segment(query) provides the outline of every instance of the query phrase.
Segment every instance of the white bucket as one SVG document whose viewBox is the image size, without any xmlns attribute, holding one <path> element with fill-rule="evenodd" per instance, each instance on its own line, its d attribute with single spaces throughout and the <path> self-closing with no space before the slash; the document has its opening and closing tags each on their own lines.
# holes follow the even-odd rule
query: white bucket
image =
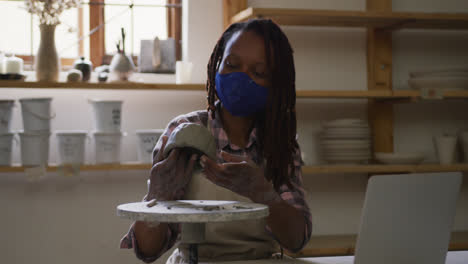
<svg viewBox="0 0 468 264">
<path fill-rule="evenodd" d="M 95 125 L 96 131 L 100 132 L 119 133 L 121 130 L 121 113 L 122 105 L 123 101 L 115 100 L 111 101 L 97 100 L 88 100 L 93 105 L 93 109 L 95 120 Z"/>
<path fill-rule="evenodd" d="M 177 61 L 176 64 L 176 70 L 175 79 L 176 84 L 180 84 L 189 83 L 191 82 L 191 80 L 193 65 L 191 62 L 181 61 Z"/>
<path fill-rule="evenodd" d="M 147 130 L 136 130 L 136 135 L 137 133 L 139 143 L 138 146 L 138 161 L 142 163 L 149 163 L 151 164 L 153 160 L 152 155 L 153 150 L 159 138 L 165 130 L 161 129 L 149 129 Z"/>
<path fill-rule="evenodd" d="M 85 143 L 87 135 L 87 131 L 57 131 L 56 134 L 58 142 L 59 163 L 60 165 L 75 164 L 84 164 L 85 156 Z"/>
<path fill-rule="evenodd" d="M 52 98 L 24 98 L 19 100 L 21 104 L 24 132 L 50 132 L 50 122 L 55 116 L 51 114 L 50 105 Z"/>
<path fill-rule="evenodd" d="M 0 100 L 0 134 L 2 134 L 9 133 L 11 128 L 12 113 L 12 109 L 14 105 L 14 100 Z"/>
<path fill-rule="evenodd" d="M 460 134 L 460 141 L 463 153 L 463 161 L 464 163 L 468 163 L 468 131 L 465 131 Z"/>
<path fill-rule="evenodd" d="M 120 163 L 121 159 L 121 140 L 124 133 L 120 132 L 116 133 L 94 132 L 95 150 L 95 156 L 96 164 L 113 163 Z"/>
<path fill-rule="evenodd" d="M 12 156 L 12 141 L 13 143 L 14 134 L 12 133 L 3 133 L 5 134 L 0 134 L 0 166 L 11 166 Z"/>
<path fill-rule="evenodd" d="M 49 150 L 49 141 L 50 133 L 48 132 L 41 133 L 35 132 L 20 132 L 21 152 L 21 158 L 23 166 L 33 166 L 46 165 L 48 164 Z"/>
</svg>

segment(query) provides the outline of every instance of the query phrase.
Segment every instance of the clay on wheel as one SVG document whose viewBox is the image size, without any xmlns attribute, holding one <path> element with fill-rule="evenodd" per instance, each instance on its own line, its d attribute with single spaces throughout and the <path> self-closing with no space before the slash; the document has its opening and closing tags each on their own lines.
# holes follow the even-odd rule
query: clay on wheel
<svg viewBox="0 0 468 264">
<path fill-rule="evenodd" d="M 209 130 L 205 127 L 201 125 L 193 123 L 182 123 L 174 129 L 169 137 L 165 147 L 163 155 L 167 157 L 170 151 L 175 148 L 184 148 L 186 147 L 195 149 L 207 155 L 210 159 L 216 160 L 216 143 L 214 138 Z"/>
</svg>

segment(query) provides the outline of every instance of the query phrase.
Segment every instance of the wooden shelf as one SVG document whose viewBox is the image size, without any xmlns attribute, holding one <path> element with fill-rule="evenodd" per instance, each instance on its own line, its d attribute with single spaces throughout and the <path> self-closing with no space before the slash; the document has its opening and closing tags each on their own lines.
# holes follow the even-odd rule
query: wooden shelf
<svg viewBox="0 0 468 264">
<path fill-rule="evenodd" d="M 56 83 L 40 82 L 3 81 L 0 81 L 0 88 L 13 88 L 36 89 L 101 89 L 124 90 L 164 90 L 201 91 L 205 90 L 205 84 L 174 84 L 152 83 L 139 83 L 135 82 L 121 83 L 64 83 L 60 82 Z M 392 91 L 382 90 L 300 90 L 296 92 L 297 98 L 302 99 L 324 98 L 337 99 L 386 99 L 390 100 L 407 99 L 416 99 L 421 98 L 421 92 L 416 90 L 396 90 Z M 445 91 L 441 93 L 444 98 L 459 98 L 464 99 L 468 98 L 468 90 L 462 90 L 458 91 Z"/>
<path fill-rule="evenodd" d="M 88 165 L 84 165 L 80 166 L 80 171 L 104 171 L 117 170 L 121 171 L 130 170 L 148 170 L 151 168 L 151 164 L 131 163 L 124 163 L 120 164 L 104 164 Z M 12 166 L 0 166 L 0 173 L 15 172 L 23 172 L 27 170 L 27 167 L 22 166 L 18 165 Z M 46 167 L 46 171 L 50 172 L 54 172 L 59 170 L 61 166 L 51 164 Z"/>
<path fill-rule="evenodd" d="M 354 254 L 355 245 L 357 237 L 356 235 L 332 235 L 328 236 L 313 236 L 309 242 L 303 250 L 296 254 L 292 254 L 292 256 L 297 257 L 304 257 L 327 256 L 350 255 Z M 449 250 L 453 251 L 462 250 L 468 250 L 468 232 L 461 231 L 463 232 L 452 232 L 449 246 Z"/>
<path fill-rule="evenodd" d="M 434 172 L 443 172 L 464 171 L 468 171 L 468 164 L 457 164 L 447 165 L 431 164 L 409 165 L 382 165 L 378 164 L 364 165 L 343 165 L 328 165 L 308 166 L 304 166 L 302 170 L 303 174 L 307 175 L 310 174 L 322 174 L 345 173 L 365 173 L 376 174 L 380 173 L 384 174 L 391 173 L 411 173 Z"/>
<path fill-rule="evenodd" d="M 259 17 L 270 18 L 280 25 L 308 26 L 354 27 L 371 27 L 393 29 L 407 28 L 412 29 L 443 29 L 464 30 L 468 30 L 468 14 L 461 13 L 457 14 L 435 13 L 396 12 L 357 11 L 320 10 L 269 8 L 255 8 L 249 7 L 231 18 L 231 23 L 243 21 L 253 18 Z"/>
<path fill-rule="evenodd" d="M 421 93 L 422 95 L 421 91 L 415 90 L 394 90 L 392 93 L 394 98 L 422 98 Z M 445 91 L 441 91 L 441 95 L 443 98 L 452 99 L 457 99 L 455 98 L 463 99 L 467 99 L 468 97 L 468 90 L 449 90 Z"/>
<path fill-rule="evenodd" d="M 104 83 L 94 83 L 80 82 L 76 83 L 60 82 L 35 82 L 13 81 L 0 81 L 0 87 L 5 88 L 34 88 L 57 89 L 102 89 L 125 90 L 182 90 L 205 91 L 205 84 L 192 84 L 154 83 L 126 82 Z"/>
<path fill-rule="evenodd" d="M 441 172 L 464 171 L 468 171 L 468 164 L 460 164 L 446 165 L 432 164 L 410 165 L 382 165 L 377 164 L 373 165 L 327 165 L 305 166 L 302 169 L 303 174 L 307 175 L 312 174 L 355 173 L 369 173 L 373 174 L 382 173 L 384 174 L 389 173 L 406 173 L 429 172 Z M 88 165 L 82 165 L 80 168 L 81 171 L 95 171 L 118 170 L 122 171 L 129 170 L 148 170 L 151 168 L 151 164 L 130 163 L 125 163 L 121 164 L 110 164 Z M 15 172 L 23 172 L 28 168 L 17 165 L 15 166 L 0 166 L 0 173 Z M 60 166 L 50 164 L 52 165 L 46 166 L 46 170 L 50 172 L 54 172 L 60 169 Z"/>
<path fill-rule="evenodd" d="M 340 99 L 340 98 L 344 99 L 348 98 L 349 99 L 360 99 L 375 98 L 390 99 L 394 97 L 391 91 L 379 91 L 357 90 L 304 90 L 300 91 L 296 91 L 296 98 L 331 98 Z M 408 96 L 403 95 L 406 99 Z"/>
</svg>

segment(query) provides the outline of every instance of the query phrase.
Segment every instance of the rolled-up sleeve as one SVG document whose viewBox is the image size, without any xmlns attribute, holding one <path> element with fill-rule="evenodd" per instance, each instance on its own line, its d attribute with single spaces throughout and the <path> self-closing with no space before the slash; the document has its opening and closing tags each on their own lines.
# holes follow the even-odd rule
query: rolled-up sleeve
<svg viewBox="0 0 468 264">
<path fill-rule="evenodd" d="M 174 223 L 170 223 L 167 231 L 166 238 L 161 249 L 158 253 L 153 256 L 144 256 L 138 246 L 138 242 L 136 239 L 134 229 L 134 224 L 131 225 L 129 231 L 123 237 L 120 242 L 120 248 L 125 249 L 134 249 L 135 254 L 137 258 L 147 263 L 153 262 L 173 246 L 176 242 L 180 233 L 180 224 Z M 180 124 L 186 122 L 201 123 L 201 119 L 200 116 L 202 112 L 194 112 L 186 115 L 181 115 L 175 118 L 170 122 L 169 122 L 162 135 L 159 139 L 153 150 L 153 166 L 156 162 L 155 158 L 161 148 L 162 144 L 162 136 L 166 136 L 169 137 L 174 129 Z"/>
<path fill-rule="evenodd" d="M 290 170 L 290 179 L 292 188 L 286 185 L 282 185 L 279 190 L 280 196 L 284 201 L 298 210 L 303 214 L 305 221 L 303 232 L 303 241 L 299 248 L 289 248 L 282 246 L 288 250 L 292 252 L 297 252 L 301 250 L 309 241 L 311 237 L 312 231 L 312 217 L 306 199 L 302 181 L 302 175 L 301 168 L 303 164 L 301 157 L 300 147 L 297 147 L 294 154 L 294 174 L 292 174 L 292 170 Z M 268 232 L 272 231 L 267 227 Z"/>
</svg>

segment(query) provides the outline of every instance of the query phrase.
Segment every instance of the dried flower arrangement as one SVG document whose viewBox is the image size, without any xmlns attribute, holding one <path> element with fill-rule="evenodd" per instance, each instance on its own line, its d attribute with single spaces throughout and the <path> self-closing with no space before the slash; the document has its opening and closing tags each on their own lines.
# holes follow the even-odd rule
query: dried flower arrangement
<svg viewBox="0 0 468 264">
<path fill-rule="evenodd" d="M 25 7 L 28 12 L 39 16 L 39 20 L 41 25 L 56 25 L 60 24 L 59 16 L 61 15 L 64 10 L 70 9 L 75 7 L 79 7 L 81 4 L 81 0 L 25 0 Z"/>
<path fill-rule="evenodd" d="M 125 30 L 122 26 L 121 31 L 121 33 L 122 39 L 118 41 L 116 45 L 118 53 L 121 53 L 125 55 L 125 39 L 126 35 Z M 122 47 L 121 49 L 121 45 L 122 43 Z"/>
</svg>

